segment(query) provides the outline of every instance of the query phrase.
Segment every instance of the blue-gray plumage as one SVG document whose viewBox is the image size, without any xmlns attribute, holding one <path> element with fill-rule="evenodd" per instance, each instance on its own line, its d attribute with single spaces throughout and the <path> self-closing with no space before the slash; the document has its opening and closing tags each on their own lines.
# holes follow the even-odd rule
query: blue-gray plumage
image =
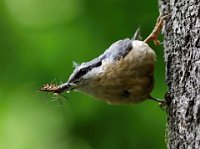
<svg viewBox="0 0 200 149">
<path fill-rule="evenodd" d="M 53 84 L 47 84 L 39 90 L 57 93 L 59 94 L 65 91 L 77 90 L 111 103 L 120 104 L 136 103 L 141 102 L 149 98 L 156 100 L 158 100 L 150 96 L 152 90 L 154 85 L 154 67 L 156 59 L 155 53 L 146 43 L 151 40 L 156 44 L 160 43 L 158 42 L 157 37 L 161 29 L 163 24 L 163 20 L 167 18 L 167 16 L 161 16 L 158 20 L 157 24 L 152 32 L 144 41 L 140 41 L 140 30 L 137 30 L 135 34 L 131 40 L 127 38 L 116 42 L 111 45 L 103 54 L 96 58 L 91 61 L 83 63 L 80 65 L 76 65 L 75 69 L 69 78 L 67 82 L 58 86 Z"/>
<path fill-rule="evenodd" d="M 89 62 L 83 63 L 77 67 L 76 68 L 74 72 L 71 76 L 68 82 L 71 83 L 78 81 L 84 75 L 92 69 L 98 67 L 100 67 L 102 65 L 102 61 L 106 61 L 104 60 L 108 59 L 114 62 L 115 61 L 117 61 L 124 57 L 128 54 L 132 47 L 132 40 L 128 39 L 120 40 L 114 43 L 101 55 L 93 60 Z"/>
<path fill-rule="evenodd" d="M 153 71 L 154 69 L 155 55 L 154 51 L 144 42 L 133 39 L 127 39 L 120 40 L 112 44 L 103 54 L 96 58 L 91 61 L 80 64 L 82 65 L 77 66 L 67 82 L 59 86 L 59 90 L 56 91 L 59 93 L 65 91 L 76 90 L 80 91 L 104 100 L 111 103 L 135 103 L 140 102 L 150 97 L 150 92 L 152 91 L 154 82 Z"/>
<path fill-rule="evenodd" d="M 135 33 L 132 39 L 127 38 L 123 40 L 120 40 L 112 44 L 103 54 L 89 62 L 83 63 L 80 65 L 78 65 L 75 63 L 76 68 L 70 78 L 68 82 L 70 83 L 78 81 L 80 78 L 92 69 L 96 67 L 98 67 L 102 65 L 102 61 L 107 59 L 107 58 L 113 61 L 116 61 L 126 56 L 132 48 L 132 41 L 135 40 L 141 40 L 140 32 L 140 28 L 138 28 Z"/>
</svg>

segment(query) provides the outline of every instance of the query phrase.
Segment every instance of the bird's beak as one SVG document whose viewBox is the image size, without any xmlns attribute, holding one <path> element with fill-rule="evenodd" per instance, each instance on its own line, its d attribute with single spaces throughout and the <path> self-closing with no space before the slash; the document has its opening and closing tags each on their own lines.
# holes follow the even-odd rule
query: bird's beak
<svg viewBox="0 0 200 149">
<path fill-rule="evenodd" d="M 59 94 L 65 91 L 70 91 L 76 88 L 78 86 L 72 83 L 67 83 L 69 82 L 59 85 L 51 84 L 47 84 L 43 85 L 43 87 L 38 90 L 46 92 L 58 93 Z"/>
</svg>

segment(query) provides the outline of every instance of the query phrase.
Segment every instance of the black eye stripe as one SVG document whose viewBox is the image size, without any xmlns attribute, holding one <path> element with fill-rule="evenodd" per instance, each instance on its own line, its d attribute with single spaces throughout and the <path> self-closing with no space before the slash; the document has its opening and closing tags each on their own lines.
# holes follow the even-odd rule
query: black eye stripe
<svg viewBox="0 0 200 149">
<path fill-rule="evenodd" d="M 94 65 L 90 65 L 86 67 L 80 69 L 69 82 L 70 82 L 70 83 L 75 81 L 82 77 L 84 75 L 88 72 L 94 68 L 98 67 L 102 65 L 102 61 L 97 61 L 99 62 L 92 64 Z"/>
</svg>

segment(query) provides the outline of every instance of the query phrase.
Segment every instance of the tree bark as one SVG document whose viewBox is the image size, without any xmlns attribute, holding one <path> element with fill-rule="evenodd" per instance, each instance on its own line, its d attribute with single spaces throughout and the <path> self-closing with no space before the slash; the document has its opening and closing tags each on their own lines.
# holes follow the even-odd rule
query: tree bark
<svg viewBox="0 0 200 149">
<path fill-rule="evenodd" d="M 163 14 L 170 14 L 169 19 L 167 20 L 163 29 L 164 39 L 165 58 L 166 64 L 166 80 L 169 90 L 169 97 L 171 98 L 171 102 L 167 108 L 167 130 L 166 135 L 167 139 L 167 145 L 168 149 L 200 149 L 200 0 L 159 0 L 160 12 Z"/>
</svg>

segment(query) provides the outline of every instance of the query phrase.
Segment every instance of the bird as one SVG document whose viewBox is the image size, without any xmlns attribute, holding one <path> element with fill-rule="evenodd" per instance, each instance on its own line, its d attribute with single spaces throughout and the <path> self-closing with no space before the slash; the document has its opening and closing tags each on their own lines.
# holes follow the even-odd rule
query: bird
<svg viewBox="0 0 200 149">
<path fill-rule="evenodd" d="M 149 36 L 142 42 L 140 34 L 140 29 L 137 30 L 134 35 L 131 39 L 127 38 L 114 42 L 110 47 L 106 49 L 104 53 L 99 56 L 88 62 L 84 62 L 79 65 L 75 63 L 75 68 L 69 78 L 67 82 L 60 85 L 50 84 L 46 84 L 39 90 L 47 92 L 51 92 L 55 94 L 61 94 L 66 91 L 70 92 L 74 90 L 82 92 L 111 104 L 134 104 L 142 102 L 148 99 L 152 99 L 161 103 L 162 101 L 158 99 L 151 96 L 151 93 L 154 87 L 154 70 L 156 59 L 156 55 L 154 51 L 147 43 L 153 39 L 155 45 L 159 45 L 160 43 L 158 39 L 157 39 L 160 32 L 164 23 L 164 20 L 168 17 L 162 15 L 158 17 L 157 22 L 153 30 Z"/>
</svg>

